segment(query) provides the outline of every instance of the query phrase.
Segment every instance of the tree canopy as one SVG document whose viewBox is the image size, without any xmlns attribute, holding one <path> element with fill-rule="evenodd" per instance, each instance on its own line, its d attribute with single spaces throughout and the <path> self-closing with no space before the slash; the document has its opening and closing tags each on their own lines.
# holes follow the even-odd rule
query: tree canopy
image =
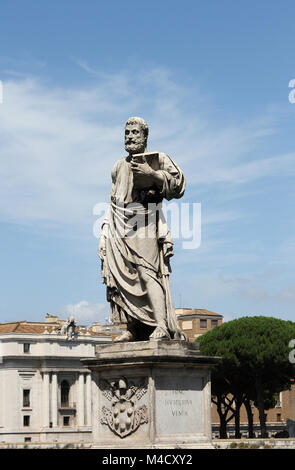
<svg viewBox="0 0 295 470">
<path fill-rule="evenodd" d="M 289 341 L 295 338 L 295 323 L 271 317 L 259 316 L 244 317 L 224 323 L 201 336 L 197 340 L 200 344 L 201 352 L 206 355 L 220 356 L 222 360 L 212 373 L 212 393 L 221 395 L 223 389 L 226 394 L 238 395 L 242 393 L 250 399 L 257 403 L 262 429 L 262 434 L 265 434 L 265 424 L 264 411 L 267 407 L 266 402 L 270 396 L 288 388 L 290 384 L 290 380 L 294 375 L 294 365 L 289 362 Z"/>
</svg>

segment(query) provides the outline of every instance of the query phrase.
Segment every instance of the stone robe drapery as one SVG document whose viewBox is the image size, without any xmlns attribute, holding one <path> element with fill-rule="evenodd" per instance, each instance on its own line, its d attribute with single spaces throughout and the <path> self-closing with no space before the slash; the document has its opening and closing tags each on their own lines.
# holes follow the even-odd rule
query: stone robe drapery
<svg viewBox="0 0 295 470">
<path fill-rule="evenodd" d="M 162 211 L 161 202 L 164 197 L 168 200 L 182 197 L 185 189 L 185 181 L 182 171 L 165 153 L 159 153 L 159 170 L 163 176 L 163 185 L 160 191 L 155 187 L 144 190 L 136 189 L 134 185 L 133 176 L 129 157 L 122 158 L 115 165 L 112 171 L 111 203 L 103 224 L 102 232 L 106 239 L 106 253 L 102 261 L 102 281 L 107 285 L 107 298 L 111 305 L 111 322 L 120 323 L 128 321 L 128 316 L 145 324 L 156 327 L 157 325 L 149 300 L 149 293 L 141 279 L 138 267 L 142 266 L 149 277 L 161 286 L 165 301 L 167 326 L 171 337 L 178 338 L 182 336 L 178 327 L 172 302 L 169 285 L 170 258 L 173 254 L 173 242 Z M 144 222 L 134 227 L 131 222 L 135 214 Z"/>
</svg>

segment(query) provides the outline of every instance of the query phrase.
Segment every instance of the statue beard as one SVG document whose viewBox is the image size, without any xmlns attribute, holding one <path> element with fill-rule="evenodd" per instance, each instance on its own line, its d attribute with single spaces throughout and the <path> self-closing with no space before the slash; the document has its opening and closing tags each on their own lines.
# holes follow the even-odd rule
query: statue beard
<svg viewBox="0 0 295 470">
<path fill-rule="evenodd" d="M 142 153 L 145 151 L 145 142 L 143 141 L 139 141 L 141 142 L 137 142 L 127 143 L 125 145 L 125 149 L 129 154 L 133 154 Z"/>
</svg>

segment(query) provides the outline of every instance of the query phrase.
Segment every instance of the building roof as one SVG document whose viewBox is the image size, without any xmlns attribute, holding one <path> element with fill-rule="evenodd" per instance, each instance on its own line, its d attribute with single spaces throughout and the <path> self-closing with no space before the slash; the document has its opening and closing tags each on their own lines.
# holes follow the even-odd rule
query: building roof
<svg viewBox="0 0 295 470">
<path fill-rule="evenodd" d="M 201 309 L 183 308 L 178 308 L 174 310 L 176 310 L 176 313 L 177 317 L 184 316 L 196 316 L 194 315 L 201 316 L 207 316 L 205 317 L 211 316 L 223 318 L 223 315 L 220 314 L 206 309 Z"/>
<path fill-rule="evenodd" d="M 29 322 L 25 321 L 22 321 L 7 323 L 0 324 L 0 334 L 13 333 L 43 334 L 45 332 L 45 328 L 50 334 L 54 330 L 60 329 L 61 323 L 59 322 L 49 324 L 40 322 Z M 98 332 L 87 329 L 91 336 L 105 336 L 108 334 L 105 332 Z M 77 326 L 76 329 L 80 334 L 84 334 L 83 328 Z"/>
</svg>

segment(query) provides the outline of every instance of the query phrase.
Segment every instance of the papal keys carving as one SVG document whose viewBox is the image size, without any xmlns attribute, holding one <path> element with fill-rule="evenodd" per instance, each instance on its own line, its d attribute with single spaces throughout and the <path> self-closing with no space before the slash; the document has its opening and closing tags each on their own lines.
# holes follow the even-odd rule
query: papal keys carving
<svg viewBox="0 0 295 470">
<path fill-rule="evenodd" d="M 133 381 L 129 381 L 124 377 L 108 381 L 103 379 L 100 380 L 100 390 L 110 403 L 110 407 L 103 406 L 101 410 L 101 415 L 100 419 L 101 423 L 107 425 L 114 433 L 123 438 L 136 431 L 142 423 L 148 423 L 148 414 L 146 405 L 140 405 L 139 403 L 144 394 L 147 392 L 147 378 L 143 379 L 136 385 Z"/>
</svg>

